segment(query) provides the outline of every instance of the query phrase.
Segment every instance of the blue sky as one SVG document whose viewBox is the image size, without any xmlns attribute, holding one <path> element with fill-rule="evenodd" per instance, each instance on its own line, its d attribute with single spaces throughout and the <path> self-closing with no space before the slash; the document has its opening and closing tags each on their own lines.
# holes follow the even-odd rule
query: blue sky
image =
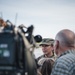
<svg viewBox="0 0 75 75">
<path fill-rule="evenodd" d="M 70 29 L 75 32 L 75 0 L 0 0 L 0 17 L 2 12 L 2 16 L 4 20 L 10 20 L 14 25 L 15 23 L 15 16 L 17 12 L 17 17 L 16 26 L 19 26 L 17 25 L 23 24 L 28 27 L 29 26 L 32 24 L 34 25 L 34 35 L 40 34 L 43 37 L 55 38 L 56 33 L 62 29 Z"/>
</svg>

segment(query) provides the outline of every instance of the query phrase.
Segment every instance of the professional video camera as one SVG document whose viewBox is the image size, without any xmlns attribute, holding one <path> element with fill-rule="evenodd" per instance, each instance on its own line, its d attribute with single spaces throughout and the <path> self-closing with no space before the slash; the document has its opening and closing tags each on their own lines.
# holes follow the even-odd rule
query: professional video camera
<svg viewBox="0 0 75 75">
<path fill-rule="evenodd" d="M 43 38 L 39 35 L 33 36 L 33 29 L 34 29 L 33 25 L 32 25 L 28 27 L 23 26 L 25 25 L 21 25 L 17 27 L 14 25 L 8 20 L 6 22 L 2 21 L 0 21 L 0 75 L 37 75 L 37 70 L 36 66 L 35 59 L 33 56 L 33 51 L 36 46 L 37 46 L 36 43 L 36 42 L 40 42 L 42 39 Z M 26 30 L 22 29 L 25 28 L 26 28 Z"/>
</svg>

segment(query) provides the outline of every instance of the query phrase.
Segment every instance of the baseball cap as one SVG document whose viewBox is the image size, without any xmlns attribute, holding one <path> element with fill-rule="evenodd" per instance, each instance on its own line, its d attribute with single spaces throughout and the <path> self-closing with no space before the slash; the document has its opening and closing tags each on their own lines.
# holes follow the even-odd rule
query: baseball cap
<svg viewBox="0 0 75 75">
<path fill-rule="evenodd" d="M 54 43 L 54 39 L 50 38 L 46 38 L 42 39 L 42 42 L 40 43 L 40 47 L 42 45 L 50 45 Z"/>
</svg>

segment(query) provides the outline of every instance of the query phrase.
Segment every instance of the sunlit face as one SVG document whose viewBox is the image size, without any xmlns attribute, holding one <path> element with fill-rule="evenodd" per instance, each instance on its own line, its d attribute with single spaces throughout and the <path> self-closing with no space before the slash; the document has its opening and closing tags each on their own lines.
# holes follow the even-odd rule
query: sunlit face
<svg viewBox="0 0 75 75">
<path fill-rule="evenodd" d="M 50 45 L 42 45 L 42 49 L 43 53 L 47 55 L 47 54 L 51 54 L 51 53 L 53 49 L 54 48 Z"/>
</svg>

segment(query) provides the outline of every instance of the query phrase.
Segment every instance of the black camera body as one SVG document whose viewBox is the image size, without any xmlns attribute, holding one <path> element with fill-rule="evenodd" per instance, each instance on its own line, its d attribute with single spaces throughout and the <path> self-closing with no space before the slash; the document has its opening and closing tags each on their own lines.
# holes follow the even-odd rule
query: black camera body
<svg viewBox="0 0 75 75">
<path fill-rule="evenodd" d="M 23 29 L 19 27 L 18 28 L 17 32 L 15 29 L 16 27 L 12 25 L 9 26 L 8 24 L 6 28 L 5 26 L 1 31 L 0 29 L 0 75 L 18 75 L 18 73 L 21 75 L 26 75 L 24 74 L 29 75 L 37 75 L 37 70 L 36 66 L 35 59 L 29 49 L 28 50 L 26 44 L 25 40 L 27 40 L 29 43 L 31 39 L 29 39 L 29 38 L 28 39 L 23 37 L 24 35 L 25 34 Z M 30 35 L 28 37 L 32 38 L 31 37 L 31 33 L 32 34 L 30 30 L 30 33 L 27 29 L 27 33 Z M 29 27 L 28 29 L 30 29 Z M 36 39 L 36 36 L 35 37 Z M 41 38 L 42 40 L 42 37 Z"/>
<path fill-rule="evenodd" d="M 16 58 L 17 55 L 16 54 L 17 50 L 16 45 L 15 35 L 12 29 L 8 30 L 10 29 L 2 29 L 2 31 L 0 33 L 0 69 L 1 75 L 3 71 L 3 73 L 6 72 L 11 72 L 12 70 L 12 72 L 16 71 L 17 67 L 16 66 L 17 63 L 15 62 L 17 61 Z"/>
</svg>

